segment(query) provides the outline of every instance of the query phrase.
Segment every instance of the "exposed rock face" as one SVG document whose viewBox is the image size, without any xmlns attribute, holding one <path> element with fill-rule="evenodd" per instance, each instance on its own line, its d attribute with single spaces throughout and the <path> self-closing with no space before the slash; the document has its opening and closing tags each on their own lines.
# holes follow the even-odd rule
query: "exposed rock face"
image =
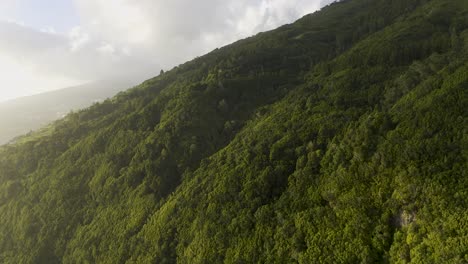
<svg viewBox="0 0 468 264">
<path fill-rule="evenodd" d="M 393 223 L 395 227 L 405 227 L 409 225 L 415 221 L 416 219 L 416 213 L 413 211 L 404 210 L 400 210 L 400 211 L 393 219 Z"/>
</svg>

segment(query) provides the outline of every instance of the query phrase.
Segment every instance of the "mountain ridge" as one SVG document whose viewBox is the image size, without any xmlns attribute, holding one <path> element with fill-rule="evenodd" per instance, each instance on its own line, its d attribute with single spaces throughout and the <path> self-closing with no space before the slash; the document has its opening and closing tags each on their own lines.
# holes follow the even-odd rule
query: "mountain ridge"
<svg viewBox="0 0 468 264">
<path fill-rule="evenodd" d="M 466 2 L 436 0 L 418 1 L 350 0 L 336 3 L 293 24 L 240 41 L 175 68 L 109 100 L 69 115 L 55 124 L 51 134 L 22 144 L 0 148 L 0 232 L 0 261 L 7 263 L 74 263 L 78 262 L 145 263 L 407 263 L 462 263 L 467 261 L 467 228 L 466 125 L 468 70 L 468 7 Z"/>
</svg>

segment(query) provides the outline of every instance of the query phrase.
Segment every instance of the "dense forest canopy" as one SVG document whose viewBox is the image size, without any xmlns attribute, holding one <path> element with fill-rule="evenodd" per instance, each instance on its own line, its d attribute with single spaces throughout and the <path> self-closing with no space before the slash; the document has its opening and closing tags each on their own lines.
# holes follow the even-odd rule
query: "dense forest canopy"
<svg viewBox="0 0 468 264">
<path fill-rule="evenodd" d="M 239 41 L 179 66 L 99 104 L 71 114 L 49 126 L 47 133 L 23 138 L 20 142 L 0 148 L 0 263 L 468 263 L 468 142 L 467 119 L 468 99 L 468 0 L 348 0 L 333 4 L 292 24 Z"/>
</svg>

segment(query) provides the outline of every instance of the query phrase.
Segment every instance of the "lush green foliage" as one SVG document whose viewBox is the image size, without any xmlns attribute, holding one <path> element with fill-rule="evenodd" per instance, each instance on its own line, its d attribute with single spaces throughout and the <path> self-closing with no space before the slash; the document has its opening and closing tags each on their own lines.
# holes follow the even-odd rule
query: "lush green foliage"
<svg viewBox="0 0 468 264">
<path fill-rule="evenodd" d="M 395 263 L 468 263 L 468 183 L 467 168 L 468 4 L 465 0 L 349 0 L 332 5 L 293 24 L 232 44 L 180 66 L 100 104 L 70 115 L 54 124 L 52 133 L 0 148 L 0 262 L 5 263 Z"/>
</svg>

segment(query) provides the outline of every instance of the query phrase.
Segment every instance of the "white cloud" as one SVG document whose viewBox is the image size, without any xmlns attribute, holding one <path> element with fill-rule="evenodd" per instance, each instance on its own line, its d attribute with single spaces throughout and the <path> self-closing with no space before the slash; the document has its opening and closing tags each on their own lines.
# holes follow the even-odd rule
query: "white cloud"
<svg viewBox="0 0 468 264">
<path fill-rule="evenodd" d="M 81 27 L 77 26 L 77 27 L 72 28 L 69 34 L 70 42 L 70 50 L 73 52 L 77 51 L 90 42 L 90 38 L 89 34 L 83 31 Z"/>
<path fill-rule="evenodd" d="M 53 26 L 37 30 L 21 25 L 17 22 L 5 22 L 8 17 L 5 10 L 15 11 L 20 0 L 0 0 L 0 58 L 4 58 L 0 65 L 0 83 L 9 85 L 0 87 L 0 96 L 6 98 L 4 90 L 9 89 L 9 94 L 24 94 L 26 90 L 34 92 L 33 86 L 54 88 L 58 85 L 65 86 L 92 80 L 122 78 L 141 81 L 157 74 L 161 68 L 169 68 L 210 51 L 215 48 L 262 31 L 269 30 L 286 23 L 290 23 L 304 15 L 312 12 L 332 0 L 206 0 L 202 1 L 184 0 L 74 0 L 81 22 L 64 35 L 56 32 Z"/>
<path fill-rule="evenodd" d="M 21 4 L 19 0 L 0 0 L 0 19 L 5 20 L 13 21 L 14 14 L 16 13 L 19 8 L 20 4 Z"/>
<path fill-rule="evenodd" d="M 108 44 L 104 44 L 96 49 L 98 50 L 98 51 L 104 54 L 106 54 L 111 55 L 115 53 L 115 49 L 112 45 Z"/>
<path fill-rule="evenodd" d="M 0 53 L 0 71 L 2 74 L 0 78 L 1 82 L 0 91 L 0 102 L 5 101 L 20 96 L 24 96 L 42 92 L 53 89 L 57 89 L 81 83 L 81 81 L 70 79 L 64 76 L 60 76 L 50 73 L 41 72 L 34 65 L 30 65 L 16 58 L 12 58 L 7 55 Z"/>
<path fill-rule="evenodd" d="M 285 23 L 290 23 L 304 15 L 319 9 L 321 0 L 263 0 L 259 1 L 245 0 L 207 0 L 203 1 L 181 0 L 164 1 L 160 0 L 142 0 L 138 1 L 126 0 L 74 0 L 84 24 L 80 25 L 93 35 L 98 36 L 115 47 L 129 47 L 133 50 L 137 50 L 143 55 L 166 67 L 170 67 L 207 52 L 215 48 L 262 31 L 269 30 Z"/>
<path fill-rule="evenodd" d="M 42 28 L 40 31 L 40 32 L 52 34 L 57 34 L 57 32 L 54 27 L 45 27 L 47 28 Z M 23 25 L 24 27 L 24 24 Z"/>
<path fill-rule="evenodd" d="M 62 88 L 95 80 L 110 79 L 122 79 L 134 81 L 143 79 L 154 75 L 160 68 L 153 65 L 144 58 L 134 54 L 128 49 L 117 50 L 109 43 L 94 41 L 88 33 L 76 30 L 68 35 L 53 34 L 39 31 L 17 24 L 0 21 L 0 84 L 0 101 L 15 95 L 19 96 L 35 93 L 49 89 Z"/>
</svg>

